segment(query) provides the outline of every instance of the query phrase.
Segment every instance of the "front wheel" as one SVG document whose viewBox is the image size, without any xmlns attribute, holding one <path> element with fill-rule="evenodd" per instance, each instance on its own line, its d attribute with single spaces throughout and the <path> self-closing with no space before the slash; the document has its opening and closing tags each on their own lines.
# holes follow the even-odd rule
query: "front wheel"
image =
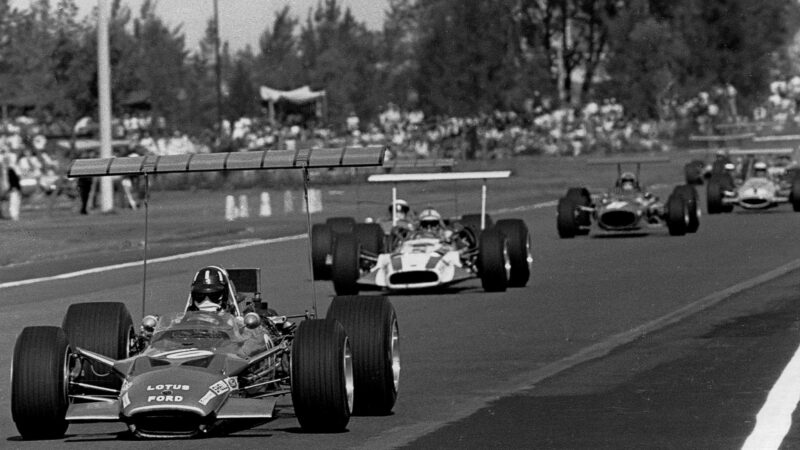
<svg viewBox="0 0 800 450">
<path fill-rule="evenodd" d="M 53 439 L 63 437 L 68 425 L 65 419 L 67 408 L 69 404 L 68 393 L 70 351 L 66 336 L 62 328 L 49 326 L 25 327 L 17 339 L 14 350 L 11 380 L 11 412 L 18 431 L 24 439 Z"/>
<path fill-rule="evenodd" d="M 683 198 L 687 205 L 688 210 L 689 220 L 687 227 L 687 233 L 694 233 L 699 229 L 700 221 L 700 210 L 697 192 L 693 186 L 689 185 L 679 185 L 681 186 L 676 186 L 673 192 Z"/>
<path fill-rule="evenodd" d="M 793 209 L 796 212 L 800 212 L 800 177 L 796 176 L 792 183 L 790 198 Z"/>
<path fill-rule="evenodd" d="M 508 261 L 507 242 L 504 236 L 499 230 L 492 228 L 482 232 L 479 239 L 478 268 L 482 286 L 487 292 L 501 292 L 506 290 L 508 285 L 508 271 L 509 273 Z"/>
<path fill-rule="evenodd" d="M 303 430 L 315 432 L 340 432 L 346 430 L 353 408 L 353 394 L 354 390 L 352 356 L 349 340 L 342 325 L 335 320 L 317 319 L 302 321 L 296 331 L 292 345 L 291 364 L 291 395 L 296 416 Z"/>
<path fill-rule="evenodd" d="M 557 211 L 557 229 L 559 237 L 563 239 L 574 238 L 579 232 L 579 227 L 576 212 L 577 212 L 577 208 L 573 200 L 567 197 L 563 197 L 558 200 Z"/>
<path fill-rule="evenodd" d="M 333 242 L 333 232 L 328 224 L 316 224 L 312 226 L 311 233 L 312 264 L 313 280 L 327 280 L 331 278 L 330 269 L 326 261 L 331 253 Z"/>
<path fill-rule="evenodd" d="M 675 236 L 681 236 L 686 234 L 689 222 L 689 214 L 686 202 L 682 196 L 674 194 L 669 197 L 667 204 L 667 216 L 666 218 L 669 234 Z"/>
<path fill-rule="evenodd" d="M 393 307 L 389 300 L 382 296 L 338 296 L 333 299 L 326 316 L 327 319 L 334 319 L 343 325 L 351 343 L 353 358 L 354 388 L 354 415 L 386 415 L 391 413 L 397 397 L 400 373 L 399 334 L 397 317 Z"/>
</svg>

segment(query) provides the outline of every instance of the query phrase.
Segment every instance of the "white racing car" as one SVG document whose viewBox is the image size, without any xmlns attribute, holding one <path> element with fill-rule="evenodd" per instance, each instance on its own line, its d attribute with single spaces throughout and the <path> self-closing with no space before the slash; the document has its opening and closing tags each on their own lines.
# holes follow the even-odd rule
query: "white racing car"
<svg viewBox="0 0 800 450">
<path fill-rule="evenodd" d="M 486 291 L 504 291 L 509 286 L 525 286 L 530 276 L 531 253 L 529 230 L 521 219 L 504 219 L 494 223 L 486 213 L 486 179 L 509 177 L 510 171 L 427 174 L 370 175 L 369 182 L 409 182 L 484 179 L 481 214 L 468 214 L 455 219 L 445 220 L 434 210 L 426 209 L 421 212 L 413 230 L 394 234 L 390 245 L 380 245 L 383 234 L 379 226 L 375 226 L 371 235 L 356 232 L 337 235 L 333 247 L 330 270 L 330 277 L 338 295 L 351 295 L 368 288 L 399 290 L 430 288 L 447 285 L 478 277 Z M 396 185 L 393 189 L 393 205 L 397 200 Z"/>
<path fill-rule="evenodd" d="M 794 211 L 800 211 L 800 181 L 796 169 L 786 165 L 790 162 L 785 158 L 793 153 L 793 149 L 762 149 L 758 150 L 742 150 L 730 151 L 730 155 L 746 155 L 746 159 L 741 170 L 741 182 L 737 183 L 734 177 L 730 174 L 714 177 L 707 184 L 707 209 L 710 214 L 726 212 L 731 212 L 735 206 L 748 210 L 760 210 L 772 208 L 785 203 L 791 203 Z M 755 160 L 756 155 L 765 159 Z"/>
</svg>

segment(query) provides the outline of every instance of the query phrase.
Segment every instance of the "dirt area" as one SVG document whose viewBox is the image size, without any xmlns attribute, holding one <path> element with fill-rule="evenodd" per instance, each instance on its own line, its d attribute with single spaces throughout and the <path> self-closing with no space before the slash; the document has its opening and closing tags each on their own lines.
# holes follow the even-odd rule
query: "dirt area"
<svg viewBox="0 0 800 450">
<path fill-rule="evenodd" d="M 148 235 L 151 246 L 168 246 L 173 249 L 208 247 L 240 240 L 302 233 L 306 231 L 306 217 L 301 211 L 302 190 L 295 188 L 291 191 L 294 212 L 284 212 L 284 197 L 287 191 L 269 190 L 273 216 L 259 217 L 259 201 L 262 191 L 257 189 L 237 190 L 153 191 L 150 198 Z M 119 209 L 109 214 L 94 213 L 87 216 L 77 215 L 77 205 L 62 204 L 52 208 L 25 208 L 18 223 L 0 219 L 0 268 L 28 262 L 46 261 L 78 255 L 114 253 L 142 248 L 145 234 L 144 210 Z M 512 179 L 489 181 L 489 208 L 516 206 L 556 199 L 570 186 L 583 185 L 596 192 L 606 189 L 616 177 L 616 166 L 588 166 L 584 158 L 527 157 L 523 158 L 458 164 L 456 171 L 512 169 Z M 315 185 L 312 173 L 311 187 L 321 189 L 323 212 L 311 216 L 316 223 L 331 215 L 363 217 L 383 215 L 391 198 L 391 185 L 374 185 L 361 181 L 347 184 Z M 409 201 L 416 210 L 429 205 L 440 209 L 444 215 L 455 215 L 467 212 L 478 212 L 480 208 L 480 183 L 473 181 L 410 183 L 398 185 L 398 196 Z M 684 156 L 669 163 L 642 167 L 642 177 L 645 184 L 663 186 L 656 193 L 683 181 Z M 226 195 L 247 195 L 251 217 L 228 222 L 224 216 Z M 359 180 L 367 176 L 361 172 Z"/>
</svg>

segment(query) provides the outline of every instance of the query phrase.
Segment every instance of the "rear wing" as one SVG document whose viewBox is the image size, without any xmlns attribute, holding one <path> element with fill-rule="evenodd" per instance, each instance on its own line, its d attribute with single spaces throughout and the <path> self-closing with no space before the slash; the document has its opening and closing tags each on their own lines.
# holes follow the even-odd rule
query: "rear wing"
<svg viewBox="0 0 800 450">
<path fill-rule="evenodd" d="M 759 149 L 733 149 L 726 152 L 726 154 L 731 155 L 790 155 L 794 154 L 795 150 L 791 148 L 761 148 Z"/>
<path fill-rule="evenodd" d="M 262 170 L 271 169 L 355 167 L 382 166 L 386 147 L 378 146 L 364 147 L 320 148 L 292 150 L 277 150 L 157 156 L 153 155 L 133 157 L 92 158 L 74 160 L 68 170 L 67 177 L 124 176 L 133 176 L 151 174 L 180 173 L 239 170 Z"/>
<path fill-rule="evenodd" d="M 777 142 L 796 141 L 800 141 L 800 135 L 794 134 L 796 135 L 780 135 L 760 136 L 753 139 L 754 142 Z"/>
<path fill-rule="evenodd" d="M 731 141 L 744 141 L 751 140 L 755 137 L 755 133 L 741 133 L 739 134 L 711 135 L 690 135 L 689 140 L 693 142 L 704 142 L 708 144 L 713 143 L 720 143 L 724 145 Z"/>
<path fill-rule="evenodd" d="M 367 180 L 370 182 L 390 182 L 394 183 L 392 190 L 392 205 L 396 204 L 397 196 L 397 188 L 396 183 L 401 182 L 453 181 L 460 180 L 483 180 L 481 202 L 481 229 L 485 229 L 486 203 L 486 199 L 487 191 L 486 180 L 493 179 L 509 178 L 512 171 L 476 171 L 474 172 L 427 173 L 389 174 L 382 174 L 370 175 Z M 396 209 L 392 207 L 392 220 L 393 226 L 397 224 Z"/>
<path fill-rule="evenodd" d="M 588 165 L 616 165 L 618 178 L 622 173 L 622 164 L 635 164 L 636 168 L 636 178 L 640 179 L 641 165 L 645 164 L 666 163 L 670 162 L 670 158 L 666 157 L 621 157 L 617 158 L 595 158 L 586 160 Z"/>
</svg>

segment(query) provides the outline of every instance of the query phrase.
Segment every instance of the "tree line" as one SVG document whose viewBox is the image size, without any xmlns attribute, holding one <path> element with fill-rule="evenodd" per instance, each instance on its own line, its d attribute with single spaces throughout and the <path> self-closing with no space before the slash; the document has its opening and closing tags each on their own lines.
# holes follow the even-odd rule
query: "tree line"
<svg viewBox="0 0 800 450">
<path fill-rule="evenodd" d="M 659 118 L 662 104 L 670 99 L 690 97 L 700 90 L 729 83 L 736 87 L 745 107 L 763 97 L 771 79 L 796 71 L 797 57 L 794 40 L 800 25 L 800 7 L 795 0 L 473 0 L 389 0 L 382 30 L 371 30 L 337 0 L 322 0 L 306 15 L 296 15 L 289 5 L 276 13 L 272 22 L 266 24 L 257 46 L 232 51 L 228 43 L 222 42 L 223 114 L 227 119 L 264 114 L 257 92 L 260 85 L 289 90 L 304 85 L 327 91 L 328 121 L 338 127 L 352 110 L 368 122 L 391 101 L 405 108 L 421 109 L 427 116 L 444 115 L 470 116 L 498 109 L 523 111 L 538 99 L 549 98 L 556 105 L 578 105 L 591 100 L 614 97 L 624 105 L 628 113 L 641 118 Z M 24 10 L 13 8 L 9 0 L 0 0 L 0 103 L 13 110 L 23 109 L 43 121 L 58 120 L 72 122 L 97 110 L 96 15 L 80 16 L 74 0 L 37 0 Z M 155 0 L 147 0 L 134 12 L 120 0 L 113 0 L 110 26 L 112 96 L 117 114 L 134 93 L 147 92 L 152 111 L 176 127 L 189 131 L 213 128 L 216 121 L 215 32 L 213 19 L 209 18 L 203 40 L 189 44 L 180 25 L 169 24 L 158 14 Z"/>
</svg>

